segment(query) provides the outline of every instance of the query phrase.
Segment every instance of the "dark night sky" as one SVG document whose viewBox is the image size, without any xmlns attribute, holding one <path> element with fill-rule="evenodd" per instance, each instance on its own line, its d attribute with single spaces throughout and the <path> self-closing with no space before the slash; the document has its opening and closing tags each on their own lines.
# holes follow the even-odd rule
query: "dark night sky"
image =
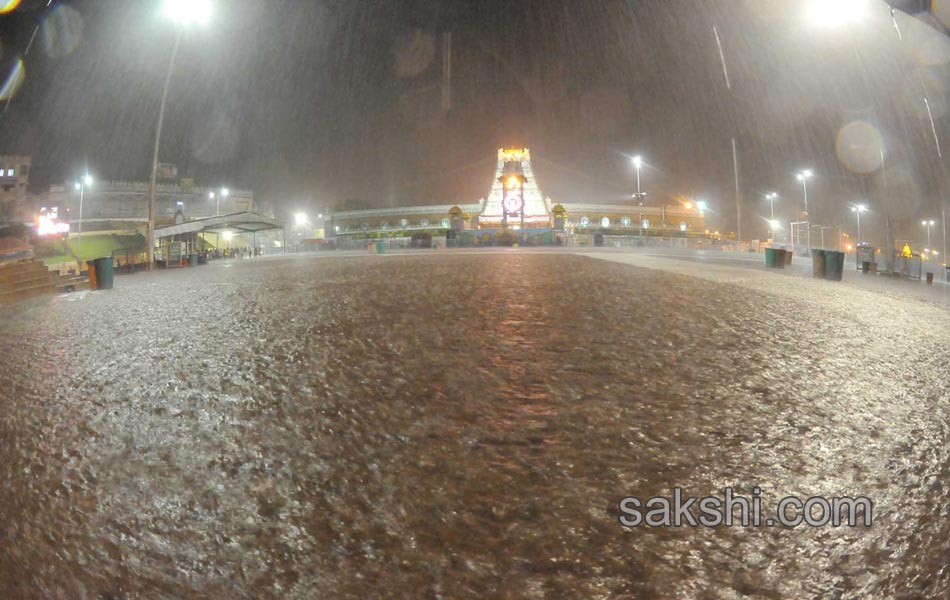
<svg viewBox="0 0 950 600">
<path fill-rule="evenodd" d="M 945 155 L 950 151 L 950 58 L 946 38 L 904 16 L 905 40 L 898 40 L 884 4 L 875 1 L 873 15 L 852 29 L 826 30 L 806 22 L 802 0 L 218 0 L 211 26 L 186 32 L 172 84 L 161 158 L 202 184 L 247 187 L 279 210 L 330 205 L 344 198 L 361 198 L 371 205 L 473 201 L 488 192 L 496 147 L 531 146 L 543 191 L 558 201 L 621 202 L 636 186 L 629 156 L 640 151 L 650 166 L 643 175 L 650 195 L 686 193 L 707 198 L 727 227 L 736 219 L 730 139 L 737 136 L 747 231 L 766 228 L 757 215 L 768 213 L 760 193 L 772 189 L 782 192 L 786 219 L 801 195 L 792 173 L 808 165 L 820 174 L 809 191 L 814 214 L 825 222 L 847 222 L 846 203 L 863 197 L 909 217 L 933 213 L 948 187 L 921 101 L 921 80 L 927 90 Z M 0 120 L 0 153 L 32 154 L 35 191 L 88 169 L 103 179 L 146 180 L 163 75 L 174 36 L 173 26 L 160 17 L 159 0 L 74 0 L 46 10 L 44 1 L 26 1 L 16 14 L 0 17 L 0 68 L 7 72 L 41 18 L 46 22 L 26 60 L 26 82 Z M 835 155 L 838 128 L 855 119 L 868 120 L 882 133 L 887 150 L 887 170 L 861 175 L 849 171 Z M 453 110 L 440 111 L 440 37 L 445 30 L 453 32 Z M 733 89 L 726 88 L 712 26 L 719 28 Z M 921 78 L 914 75 L 913 60 L 922 65 Z"/>
</svg>

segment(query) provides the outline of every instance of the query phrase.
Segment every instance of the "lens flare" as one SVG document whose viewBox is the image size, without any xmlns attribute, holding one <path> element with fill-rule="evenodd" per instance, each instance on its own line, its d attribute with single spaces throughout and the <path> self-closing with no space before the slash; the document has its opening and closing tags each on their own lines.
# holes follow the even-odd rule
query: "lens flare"
<svg viewBox="0 0 950 600">
<path fill-rule="evenodd" d="M 885 154 L 885 147 L 883 137 L 875 126 L 865 121 L 854 121 L 847 124 L 840 129 L 836 138 L 835 151 L 840 162 L 850 171 L 858 173 L 871 173 L 881 168 Z"/>
<path fill-rule="evenodd" d="M 50 58 L 62 58 L 72 53 L 81 44 L 84 33 L 84 25 L 82 17 L 79 12 L 66 5 L 60 5 L 55 7 L 43 21 L 41 26 L 40 37 L 44 51 Z"/>
<path fill-rule="evenodd" d="M 21 4 L 21 0 L 0 0 L 0 14 L 4 14 L 12 12 L 17 9 L 20 4 Z"/>
<path fill-rule="evenodd" d="M 0 101 L 6 101 L 12 99 L 20 89 L 25 79 L 25 70 L 22 59 L 17 60 L 0 89 Z"/>
</svg>

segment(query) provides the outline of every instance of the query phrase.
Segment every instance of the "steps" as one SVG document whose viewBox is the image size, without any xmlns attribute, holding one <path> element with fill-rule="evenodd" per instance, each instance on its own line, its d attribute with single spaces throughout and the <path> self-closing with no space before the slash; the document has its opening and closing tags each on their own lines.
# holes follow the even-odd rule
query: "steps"
<svg viewBox="0 0 950 600">
<path fill-rule="evenodd" d="M 60 287 L 60 278 L 56 273 L 50 272 L 42 261 L 34 259 L 29 259 L 0 264 L 0 304 L 11 303 L 39 296 L 55 294 Z"/>
</svg>

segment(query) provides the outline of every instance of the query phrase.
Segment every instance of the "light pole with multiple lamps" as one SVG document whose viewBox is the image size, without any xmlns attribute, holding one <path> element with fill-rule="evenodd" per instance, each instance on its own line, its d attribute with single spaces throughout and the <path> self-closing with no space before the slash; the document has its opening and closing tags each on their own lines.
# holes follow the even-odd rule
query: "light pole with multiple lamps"
<svg viewBox="0 0 950 600">
<path fill-rule="evenodd" d="M 225 187 L 221 189 L 219 193 L 216 194 L 215 191 L 209 192 L 209 199 L 215 201 L 215 216 L 220 216 L 220 198 L 227 198 L 229 195 L 229 189 Z"/>
<path fill-rule="evenodd" d="M 75 190 L 80 191 L 78 221 L 77 256 L 79 262 L 80 272 L 82 269 L 82 219 L 84 196 L 85 188 L 93 184 L 93 178 L 88 174 L 86 174 L 78 181 L 74 185 Z"/>
<path fill-rule="evenodd" d="M 164 118 L 165 109 L 171 77 L 173 72 L 183 31 L 190 24 L 205 24 L 210 17 L 211 5 L 208 0 L 164 0 L 163 11 L 166 17 L 176 23 L 178 27 L 166 72 L 157 121 L 155 133 L 148 197 L 148 219 L 146 241 L 147 246 L 146 251 L 147 269 L 151 270 L 153 262 L 154 229 L 155 219 L 155 191 L 160 143 Z"/>
</svg>

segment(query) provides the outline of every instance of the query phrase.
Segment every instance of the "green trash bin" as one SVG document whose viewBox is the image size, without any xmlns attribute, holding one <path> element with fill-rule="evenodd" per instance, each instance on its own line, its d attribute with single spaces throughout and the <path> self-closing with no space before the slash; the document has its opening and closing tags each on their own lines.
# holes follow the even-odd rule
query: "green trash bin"
<svg viewBox="0 0 950 600">
<path fill-rule="evenodd" d="M 193 253 L 189 255 L 189 266 L 192 267 L 198 266 L 199 262 L 199 256 L 197 253 Z"/>
<path fill-rule="evenodd" d="M 766 263 L 766 267 L 769 268 L 784 269 L 786 262 L 786 250 L 778 248 L 766 248 L 765 253 Z"/>
<path fill-rule="evenodd" d="M 826 274 L 825 251 L 817 249 L 812 249 L 811 254 L 813 262 L 813 277 L 815 278 L 824 279 Z"/>
<path fill-rule="evenodd" d="M 377 254 L 381 254 L 385 253 L 386 246 L 386 242 L 376 242 L 376 252 Z"/>
<path fill-rule="evenodd" d="M 824 251 L 825 279 L 831 281 L 842 281 L 845 253 L 836 251 Z"/>
<path fill-rule="evenodd" d="M 113 289 L 113 261 L 112 257 L 104 257 L 102 258 L 97 258 L 93 260 L 93 267 L 95 271 L 96 289 L 101 290 L 109 290 Z"/>
</svg>

